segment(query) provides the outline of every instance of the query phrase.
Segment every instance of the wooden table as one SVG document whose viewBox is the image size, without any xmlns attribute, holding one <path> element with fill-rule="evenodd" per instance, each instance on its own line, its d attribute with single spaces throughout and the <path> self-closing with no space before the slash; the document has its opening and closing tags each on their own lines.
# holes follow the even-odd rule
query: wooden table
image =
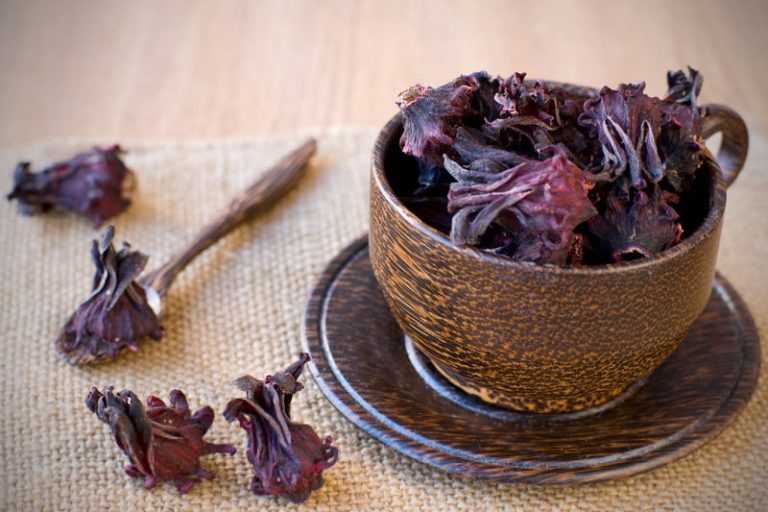
<svg viewBox="0 0 768 512">
<path fill-rule="evenodd" d="M 0 2 L 0 147 L 62 137 L 87 137 L 99 143 L 134 138 L 165 140 L 286 132 L 305 127 L 345 124 L 380 126 L 396 111 L 393 101 L 399 91 L 414 83 L 440 84 L 461 73 L 485 69 L 496 75 L 526 70 L 529 75 L 591 85 L 646 80 L 651 94 L 664 92 L 666 69 L 694 65 L 706 77 L 701 101 L 727 103 L 764 130 L 768 125 L 768 68 L 765 64 L 768 47 L 768 1 L 524 2 L 502 1 L 221 1 L 114 0 L 41 2 L 17 0 Z"/>
</svg>

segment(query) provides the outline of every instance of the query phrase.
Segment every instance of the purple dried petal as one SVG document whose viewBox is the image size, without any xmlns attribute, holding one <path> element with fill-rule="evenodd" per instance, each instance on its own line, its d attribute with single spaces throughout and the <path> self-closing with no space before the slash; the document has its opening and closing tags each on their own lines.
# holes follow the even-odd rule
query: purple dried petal
<svg viewBox="0 0 768 512">
<path fill-rule="evenodd" d="M 37 173 L 32 173 L 28 162 L 19 163 L 14 174 L 14 187 L 7 196 L 8 200 L 18 199 L 20 211 L 25 214 L 32 215 L 54 209 L 74 211 L 88 217 L 97 229 L 106 220 L 117 215 L 129 206 L 131 195 L 135 186 L 135 175 L 122 161 L 119 156 L 122 152 L 119 146 L 114 145 L 104 148 L 95 148 L 89 152 L 81 153 L 69 160 L 55 163 Z"/>
<path fill-rule="evenodd" d="M 462 124 L 473 123 L 480 124 L 488 115 L 495 116 L 499 106 L 491 100 L 496 84 L 485 72 L 478 72 L 470 75 L 462 76 L 447 84 L 435 89 L 421 85 L 414 86 L 401 93 L 396 102 L 402 111 L 404 131 L 399 142 L 403 152 L 418 158 L 422 167 L 429 170 L 442 164 L 442 155 L 448 146 L 453 143 L 457 127 Z M 422 179 L 421 184 L 430 184 L 435 182 Z"/>
<path fill-rule="evenodd" d="M 133 478 L 142 478 L 144 488 L 149 489 L 162 482 L 173 482 L 182 494 L 188 492 L 198 479 L 211 479 L 212 475 L 201 468 L 199 458 L 205 454 L 220 453 L 235 454 L 235 449 L 232 445 L 207 443 L 203 438 L 213 421 L 213 410 L 206 406 L 191 416 L 185 395 L 177 389 L 171 392 L 169 408 L 161 399 L 151 396 L 147 398 L 145 407 L 132 391 L 124 390 L 115 394 L 112 387 L 107 387 L 101 392 L 94 386 L 86 399 L 86 405 L 102 421 L 110 426 L 117 445 L 130 460 L 124 471 Z"/>
<path fill-rule="evenodd" d="M 651 183 L 657 183 L 662 177 L 661 159 L 658 153 L 656 141 L 661 131 L 663 112 L 659 107 L 660 99 L 650 97 L 644 94 L 645 83 L 637 84 L 620 84 L 617 91 L 603 86 L 598 97 L 585 102 L 584 111 L 579 118 L 579 123 L 590 131 L 599 140 L 603 155 L 603 163 L 601 171 L 608 173 L 615 178 L 619 178 L 628 170 L 630 183 L 637 188 L 643 188 L 646 176 Z"/>
<path fill-rule="evenodd" d="M 428 161 L 441 153 L 443 148 L 452 142 L 456 127 L 462 119 L 471 102 L 471 95 L 479 85 L 473 77 L 461 77 L 450 84 L 434 89 L 420 85 L 416 85 L 400 94 L 397 103 L 402 112 L 404 131 L 400 141 L 403 152 Z"/>
<path fill-rule="evenodd" d="M 115 251 L 113 244 L 114 229 L 111 225 L 105 232 L 100 243 L 93 242 L 92 257 L 96 270 L 91 294 L 78 308 L 74 315 L 68 320 L 56 342 L 58 352 L 68 362 L 78 364 L 113 358 L 123 349 L 138 350 L 138 341 L 145 336 L 157 340 L 163 336 L 158 317 L 148 303 L 144 288 L 136 281 L 148 261 L 148 257 L 124 244 L 120 251 Z"/>
<path fill-rule="evenodd" d="M 687 192 L 691 185 L 695 171 L 702 165 L 702 149 L 704 145 L 704 141 L 701 135 L 701 119 L 697 110 L 689 107 L 682 103 L 666 103 L 662 106 L 664 116 L 659 143 L 659 151 L 664 162 L 666 180 L 676 192 Z"/>
<path fill-rule="evenodd" d="M 292 422 L 290 418 L 290 405 L 293 394 L 303 389 L 298 380 L 309 357 L 307 353 L 302 353 L 298 360 L 281 373 L 267 376 L 263 381 L 247 375 L 235 381 L 235 385 L 246 392 L 246 398 L 233 399 L 227 405 L 223 414 L 228 421 L 237 420 L 247 434 L 247 456 L 256 471 L 251 484 L 251 490 L 258 495 L 279 495 L 297 503 L 305 501 L 312 491 L 322 486 L 322 472 L 337 462 L 338 450 L 331 445 L 331 437 L 321 440 L 310 426 Z"/>
<path fill-rule="evenodd" d="M 627 261 L 656 254 L 679 243 L 683 233 L 681 225 L 678 221 L 679 215 L 665 199 L 665 195 L 657 186 L 647 192 L 637 190 L 631 198 L 616 190 L 611 191 L 606 200 L 606 211 L 590 220 L 588 224 L 589 231 L 596 241 L 595 245 L 603 258 L 610 261 L 618 262 Z"/>
<path fill-rule="evenodd" d="M 455 152 L 462 163 L 468 166 L 473 170 L 496 173 L 528 160 L 529 159 L 517 153 L 489 145 L 484 135 L 477 131 L 461 127 L 457 129 L 455 138 L 451 148 Z"/>
<path fill-rule="evenodd" d="M 667 74 L 668 91 L 664 99 L 666 100 L 684 104 L 690 107 L 696 107 L 697 98 L 703 84 L 703 78 L 699 71 L 689 66 L 688 69 L 688 76 L 684 71 L 680 70 L 675 72 L 669 71 Z"/>
<path fill-rule="evenodd" d="M 588 186 L 585 182 L 583 172 L 559 152 L 548 160 L 526 162 L 496 175 L 488 177 L 487 181 L 477 183 L 459 182 L 452 184 L 449 194 L 449 211 L 456 212 L 453 220 L 452 237 L 453 242 L 460 245 L 477 245 L 482 237 L 493 224 L 510 233 L 517 242 L 510 255 L 516 259 L 541 263 L 565 263 L 575 227 L 595 215 L 596 211 L 587 196 Z"/>
</svg>

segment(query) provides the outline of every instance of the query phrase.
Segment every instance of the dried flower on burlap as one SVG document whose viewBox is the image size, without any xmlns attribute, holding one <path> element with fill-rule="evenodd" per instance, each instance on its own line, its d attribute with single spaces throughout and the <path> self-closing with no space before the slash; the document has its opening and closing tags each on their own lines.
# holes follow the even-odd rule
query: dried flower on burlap
<svg viewBox="0 0 768 512">
<path fill-rule="evenodd" d="M 213 475 L 200 467 L 200 456 L 217 453 L 235 454 L 235 448 L 227 444 L 213 444 L 202 440 L 214 420 L 214 413 L 210 406 L 203 407 L 192 415 L 185 396 L 180 390 L 173 390 L 170 394 L 170 404 L 166 405 L 160 398 L 149 396 L 146 400 L 146 408 L 132 391 L 126 390 L 114 393 L 112 387 L 106 387 L 102 393 L 94 386 L 85 401 L 86 405 L 102 421 L 110 426 L 117 445 L 130 460 L 124 471 L 133 478 L 143 478 L 143 486 L 148 489 L 164 482 L 173 482 L 181 494 L 188 492 L 199 479 L 212 479 Z"/>
<path fill-rule="evenodd" d="M 235 381 L 235 385 L 246 393 L 246 398 L 233 399 L 227 405 L 223 414 L 228 421 L 237 420 L 247 434 L 247 457 L 256 471 L 251 483 L 251 490 L 258 495 L 273 495 L 282 496 L 296 503 L 304 502 L 313 490 L 319 489 L 323 485 L 322 472 L 336 462 L 338 454 L 337 448 L 332 446 L 330 437 L 321 440 L 310 426 L 293 422 L 291 418 L 290 407 L 293 395 L 304 388 L 298 379 L 309 359 L 308 354 L 302 353 L 297 361 L 289 366 L 284 372 L 266 376 L 264 381 L 247 375 Z"/>
<path fill-rule="evenodd" d="M 112 243 L 115 229 L 110 225 L 103 235 L 100 243 L 94 240 L 91 253 L 93 262 L 96 267 L 91 294 L 79 307 L 63 328 L 56 342 L 57 351 L 65 361 L 75 364 L 80 364 L 113 358 L 123 349 L 138 350 L 138 341 L 145 336 L 158 340 L 162 337 L 162 330 L 156 313 L 148 303 L 145 289 L 136 281 L 148 262 L 148 256 L 134 250 L 126 242 L 117 252 Z"/>
<path fill-rule="evenodd" d="M 554 84 L 525 81 L 525 73 L 515 73 L 505 79 L 478 73 L 459 77 L 451 83 L 434 89 L 419 85 L 405 91 L 397 100 L 403 119 L 402 151 L 415 159 L 419 178 L 401 181 L 418 185 L 398 192 L 401 198 L 426 223 L 447 233 L 456 245 L 472 246 L 523 261 L 545 264 L 572 265 L 618 262 L 651 256 L 678 243 L 683 238 L 682 225 L 695 225 L 695 218 L 680 224 L 680 205 L 689 204 L 695 173 L 705 159 L 701 117 L 695 101 L 703 83 L 700 73 L 692 69 L 668 73 L 668 91 L 664 99 L 645 95 L 645 84 L 621 84 L 615 89 L 606 87 L 584 100 L 583 91 L 569 91 Z"/>
<path fill-rule="evenodd" d="M 135 186 L 135 175 L 123 162 L 119 156 L 122 152 L 118 144 L 104 148 L 95 148 L 91 151 L 78 154 L 71 159 L 55 163 L 36 173 L 31 172 L 29 162 L 19 162 L 14 174 L 14 187 L 7 196 L 8 200 L 17 199 L 22 213 L 29 215 L 45 212 L 54 209 L 74 211 L 88 217 L 97 229 L 105 220 L 117 215 L 129 206 L 131 195 Z"/>
</svg>

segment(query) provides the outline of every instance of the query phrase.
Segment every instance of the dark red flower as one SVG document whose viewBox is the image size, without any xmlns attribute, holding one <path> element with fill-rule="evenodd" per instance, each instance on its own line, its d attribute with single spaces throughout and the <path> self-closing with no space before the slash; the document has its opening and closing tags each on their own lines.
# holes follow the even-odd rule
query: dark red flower
<svg viewBox="0 0 768 512">
<path fill-rule="evenodd" d="M 678 200 L 675 195 L 661 190 L 657 185 L 646 191 L 639 190 L 627 195 L 619 189 L 611 190 L 606 201 L 606 210 L 602 215 L 596 216 L 588 222 L 588 229 L 596 241 L 595 245 L 604 260 L 618 262 L 627 261 L 656 254 L 680 242 L 684 230 L 678 221 L 679 216 L 669 203 Z"/>
<path fill-rule="evenodd" d="M 644 94 L 645 83 L 637 84 L 619 84 L 618 89 L 614 90 L 606 86 L 600 90 L 599 97 L 585 102 L 584 110 L 579 119 L 582 126 L 590 129 L 593 135 L 599 140 L 603 155 L 601 172 L 607 173 L 614 179 L 621 177 L 627 173 L 632 187 L 643 188 L 645 180 L 657 184 L 663 177 L 664 169 L 657 145 L 657 140 L 661 131 L 663 112 L 659 107 L 659 98 L 652 98 Z"/>
<path fill-rule="evenodd" d="M 702 150 L 704 146 L 699 110 L 696 106 L 696 100 L 704 80 L 696 69 L 689 68 L 690 76 L 686 76 L 683 70 L 668 74 L 669 91 L 661 105 L 664 117 L 658 146 L 664 162 L 666 180 L 677 193 L 684 193 L 690 189 L 695 171 L 702 165 Z"/>
<path fill-rule="evenodd" d="M 703 78 L 699 71 L 689 66 L 688 68 L 689 72 L 687 75 L 682 69 L 674 72 L 670 71 L 667 74 L 668 91 L 664 99 L 670 101 L 681 103 L 690 107 L 696 107 L 697 98 L 703 84 Z"/>
<path fill-rule="evenodd" d="M 594 144 L 589 142 L 578 126 L 578 117 L 581 113 L 580 105 L 571 99 L 566 98 L 564 91 L 558 87 L 545 87 L 543 82 L 538 81 L 531 85 L 525 82 L 525 73 L 515 73 L 503 80 L 499 80 L 498 93 L 494 96 L 501 108 L 498 116 L 486 119 L 481 128 L 491 144 L 496 145 L 506 150 L 524 154 L 529 158 L 540 159 L 551 156 L 553 146 L 557 146 L 563 152 L 573 161 L 578 164 L 589 163 Z"/>
<path fill-rule="evenodd" d="M 115 145 L 104 148 L 95 148 L 91 151 L 78 154 L 70 160 L 55 163 L 37 173 L 30 172 L 30 162 L 19 162 L 14 174 L 14 187 L 7 196 L 8 200 L 18 199 L 20 209 L 24 214 L 31 215 L 54 209 L 74 211 L 88 217 L 97 229 L 107 219 L 117 215 L 129 206 L 131 194 L 135 186 L 135 175 L 122 161 L 119 156 L 122 152 L 119 146 Z"/>
<path fill-rule="evenodd" d="M 150 396 L 146 398 L 147 409 L 132 391 L 124 390 L 115 394 L 112 387 L 106 387 L 102 393 L 94 386 L 85 401 L 86 405 L 102 421 L 110 426 L 117 445 L 131 461 L 125 467 L 125 472 L 131 477 L 144 479 L 143 486 L 148 489 L 164 482 L 173 482 L 181 493 L 187 493 L 199 479 L 212 479 L 213 475 L 201 468 L 199 458 L 204 455 L 216 453 L 235 454 L 235 448 L 227 444 L 213 444 L 202 440 L 214 420 L 214 412 L 208 405 L 191 415 L 184 393 L 174 389 L 170 394 L 170 406 L 166 405 L 160 398 Z"/>
<path fill-rule="evenodd" d="M 459 245 L 477 245 L 493 225 L 502 228 L 512 246 L 503 248 L 504 252 L 517 260 L 544 263 L 565 264 L 573 241 L 573 232 L 576 227 L 597 213 L 587 195 L 588 187 L 582 171 L 560 152 L 543 161 L 531 160 L 496 174 L 486 173 L 465 169 L 446 157 L 445 166 L 457 181 L 450 186 L 448 210 L 454 214 L 451 232 L 452 241 Z"/>
<path fill-rule="evenodd" d="M 302 353 L 297 361 L 291 365 L 283 372 L 267 376 L 263 381 L 247 375 L 237 380 L 234 385 L 246 392 L 246 398 L 233 399 L 227 405 L 223 414 L 228 421 L 237 420 L 247 434 L 247 456 L 256 471 L 251 484 L 251 490 L 258 495 L 278 495 L 297 503 L 305 501 L 313 490 L 320 488 L 323 484 L 322 473 L 336 462 L 338 455 L 337 448 L 331 446 L 331 437 L 321 440 L 310 426 L 292 422 L 290 416 L 291 397 L 303 388 L 298 379 L 309 359 L 308 354 Z"/>
<path fill-rule="evenodd" d="M 487 173 L 497 173 L 530 159 L 516 152 L 507 150 L 490 144 L 485 135 L 477 130 L 460 126 L 456 131 L 455 139 L 450 149 L 456 156 L 459 162 L 472 170 Z"/>
<path fill-rule="evenodd" d="M 491 115 L 499 108 L 492 100 L 494 88 L 487 73 L 480 72 L 459 77 L 450 83 L 434 89 L 428 86 L 416 85 L 402 92 L 396 102 L 402 111 L 404 131 L 400 141 L 403 152 L 417 157 L 425 170 L 430 170 L 432 166 L 440 166 L 442 162 L 442 155 L 448 146 L 452 143 L 458 126 L 472 120 L 482 121 L 484 115 Z M 432 184 L 423 179 L 422 184 Z"/>
<path fill-rule="evenodd" d="M 138 340 L 145 336 L 158 340 L 162 337 L 162 330 L 156 314 L 148 302 L 144 288 L 136 281 L 148 261 L 148 256 L 133 250 L 126 242 L 118 252 L 113 245 L 114 228 L 110 225 L 105 232 L 100 244 L 94 240 L 91 252 L 93 262 L 96 267 L 91 295 L 82 303 L 64 327 L 56 343 L 60 355 L 68 362 L 78 364 L 113 358 L 123 349 L 138 350 Z"/>
</svg>

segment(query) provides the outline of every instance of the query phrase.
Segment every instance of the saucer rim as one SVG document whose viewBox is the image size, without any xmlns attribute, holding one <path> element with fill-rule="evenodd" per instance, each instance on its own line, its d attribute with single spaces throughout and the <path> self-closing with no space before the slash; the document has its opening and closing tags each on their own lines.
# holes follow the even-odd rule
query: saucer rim
<svg viewBox="0 0 768 512">
<path fill-rule="evenodd" d="M 323 338 L 327 302 L 335 290 L 339 275 L 356 259 L 364 256 L 368 246 L 367 235 L 354 241 L 338 253 L 326 266 L 313 287 L 305 309 L 302 336 L 303 349 L 313 357 L 308 366 L 313 378 L 324 395 L 344 417 L 373 438 L 406 456 L 445 471 L 464 476 L 507 482 L 535 484 L 569 484 L 602 481 L 628 477 L 650 470 L 678 459 L 698 449 L 724 430 L 749 401 L 758 381 L 760 362 L 760 350 L 759 335 L 752 315 L 741 297 L 723 276 L 717 272 L 713 284 L 713 292 L 720 296 L 739 330 L 741 342 L 741 368 L 730 392 L 716 409 L 694 428 L 679 439 L 635 456 L 576 468 L 569 467 L 546 469 L 504 465 L 469 460 L 441 449 L 434 444 L 420 442 L 386 425 L 393 420 L 375 411 L 367 410 L 354 390 L 334 363 L 330 348 Z M 321 364 L 327 367 L 327 372 L 320 368 Z M 359 411 L 352 410 L 354 406 L 360 407 Z"/>
</svg>

